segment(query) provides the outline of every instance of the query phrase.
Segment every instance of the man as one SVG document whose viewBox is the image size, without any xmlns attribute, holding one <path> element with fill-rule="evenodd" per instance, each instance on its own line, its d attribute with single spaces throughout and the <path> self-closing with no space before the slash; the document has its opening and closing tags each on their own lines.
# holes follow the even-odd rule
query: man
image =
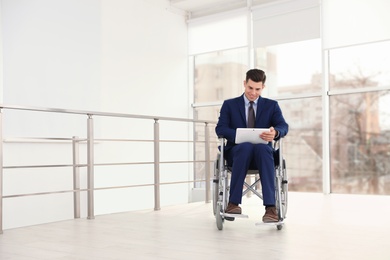
<svg viewBox="0 0 390 260">
<path fill-rule="evenodd" d="M 287 134 L 288 130 L 288 125 L 283 117 L 282 112 L 277 102 L 273 100 L 261 97 L 262 91 L 265 87 L 266 76 L 263 70 L 256 69 L 252 69 L 246 72 L 246 78 L 243 83 L 244 85 L 244 92 L 241 96 L 231 99 L 225 100 L 220 111 L 220 116 L 216 128 L 216 135 L 224 137 L 227 141 L 224 152 L 228 164 L 232 166 L 232 174 L 231 178 L 229 202 L 225 212 L 232 214 L 241 214 L 241 209 L 239 205 L 242 199 L 243 185 L 248 169 L 259 169 L 263 196 L 263 203 L 266 209 L 265 215 L 263 217 L 263 222 L 279 222 L 279 217 L 275 205 L 275 177 L 272 141 L 277 140 Z M 259 137 L 269 142 L 269 144 L 235 143 L 236 129 L 245 127 L 256 128 L 269 128 L 271 131 L 262 133 Z"/>
</svg>

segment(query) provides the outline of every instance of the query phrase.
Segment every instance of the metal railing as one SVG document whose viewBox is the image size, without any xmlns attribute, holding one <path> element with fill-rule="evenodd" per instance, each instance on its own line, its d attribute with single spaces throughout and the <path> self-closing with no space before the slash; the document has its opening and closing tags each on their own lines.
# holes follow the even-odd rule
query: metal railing
<svg viewBox="0 0 390 260">
<path fill-rule="evenodd" d="M 95 215 L 94 210 L 94 191 L 98 190 L 146 186 L 154 186 L 154 210 L 160 210 L 160 185 L 165 184 L 187 183 L 205 181 L 205 202 L 210 202 L 210 169 L 211 165 L 210 158 L 210 147 L 209 124 L 214 125 L 217 123 L 213 121 L 180 118 L 137 115 L 131 114 L 102 112 L 47 108 L 16 106 L 0 105 L 0 234 L 3 233 L 3 199 L 26 196 L 53 194 L 56 193 L 73 193 L 74 218 L 80 218 L 80 192 L 87 192 L 87 219 L 94 219 Z M 3 145 L 5 139 L 3 135 L 3 110 L 20 110 L 38 112 L 60 113 L 84 115 L 87 116 L 87 129 L 86 138 L 81 138 L 74 136 L 71 138 L 19 138 L 17 142 L 40 142 L 44 141 L 49 142 L 55 141 L 68 142 L 72 142 L 72 164 L 5 166 L 3 164 Z M 41 168 L 43 167 L 73 167 L 73 190 L 67 190 L 21 194 L 3 196 L 3 169 L 28 168 Z M 204 124 L 205 138 L 204 142 L 205 146 L 205 161 L 196 160 L 188 161 L 160 162 L 160 142 L 176 142 L 179 140 L 160 140 L 160 136 L 159 121 L 164 121 L 199 123 Z M 109 163 L 100 164 L 95 163 L 94 148 L 94 144 L 99 141 L 146 141 L 154 143 L 154 162 Z M 104 165 L 123 165 L 126 164 L 154 164 L 154 183 L 123 186 L 107 187 L 95 188 L 94 181 L 94 170 L 95 166 Z M 154 136 L 153 140 L 106 139 L 95 139 L 94 134 L 94 117 L 126 118 L 131 119 L 142 119 L 154 121 Z M 196 163 L 199 162 L 204 162 L 206 166 L 205 169 L 205 180 L 190 180 L 177 182 L 163 183 L 160 182 L 160 164 L 165 163 Z M 86 141 L 87 149 L 87 164 L 80 164 L 79 159 L 79 144 Z M 87 189 L 81 189 L 80 184 L 79 171 L 80 167 L 87 167 Z M 182 140 L 182 142 L 203 142 L 194 140 Z"/>
</svg>

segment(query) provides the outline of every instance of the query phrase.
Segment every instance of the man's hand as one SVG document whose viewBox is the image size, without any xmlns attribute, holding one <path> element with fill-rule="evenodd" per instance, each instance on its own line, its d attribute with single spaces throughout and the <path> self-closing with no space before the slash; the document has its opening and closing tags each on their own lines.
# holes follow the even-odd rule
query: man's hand
<svg viewBox="0 0 390 260">
<path fill-rule="evenodd" d="M 270 131 L 268 132 L 264 132 L 260 135 L 260 139 L 261 138 L 266 141 L 271 142 L 273 141 L 276 135 L 276 132 L 274 128 L 272 127 L 270 127 Z"/>
</svg>

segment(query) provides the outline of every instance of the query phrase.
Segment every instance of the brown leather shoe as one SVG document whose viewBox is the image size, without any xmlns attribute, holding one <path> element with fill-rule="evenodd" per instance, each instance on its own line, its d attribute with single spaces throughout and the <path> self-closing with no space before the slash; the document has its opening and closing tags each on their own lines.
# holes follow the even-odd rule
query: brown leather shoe
<svg viewBox="0 0 390 260">
<path fill-rule="evenodd" d="M 234 214 L 241 214 L 241 212 L 242 212 L 240 207 L 237 205 L 229 202 L 227 207 L 225 211 L 225 213 Z"/>
<path fill-rule="evenodd" d="M 262 219 L 264 223 L 268 223 L 277 222 L 279 221 L 278 213 L 277 212 L 276 207 L 267 207 L 266 210 L 265 214 Z"/>
</svg>

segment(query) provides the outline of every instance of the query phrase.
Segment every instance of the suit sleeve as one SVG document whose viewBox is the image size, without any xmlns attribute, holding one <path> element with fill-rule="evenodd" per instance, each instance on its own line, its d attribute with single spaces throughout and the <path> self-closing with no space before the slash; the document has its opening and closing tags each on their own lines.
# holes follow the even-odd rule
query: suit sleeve
<svg viewBox="0 0 390 260">
<path fill-rule="evenodd" d="M 218 137 L 222 137 L 233 143 L 235 142 L 235 138 L 236 132 L 235 128 L 231 128 L 231 123 L 232 117 L 231 119 L 232 113 L 234 111 L 231 111 L 232 109 L 231 105 L 227 102 L 225 101 L 222 106 L 220 112 L 220 114 L 218 122 L 216 126 L 216 133 Z"/>
<path fill-rule="evenodd" d="M 275 102 L 274 111 L 272 117 L 272 125 L 279 133 L 279 135 L 277 139 L 281 138 L 287 135 L 289 127 L 283 116 L 282 112 L 277 102 Z"/>
</svg>

